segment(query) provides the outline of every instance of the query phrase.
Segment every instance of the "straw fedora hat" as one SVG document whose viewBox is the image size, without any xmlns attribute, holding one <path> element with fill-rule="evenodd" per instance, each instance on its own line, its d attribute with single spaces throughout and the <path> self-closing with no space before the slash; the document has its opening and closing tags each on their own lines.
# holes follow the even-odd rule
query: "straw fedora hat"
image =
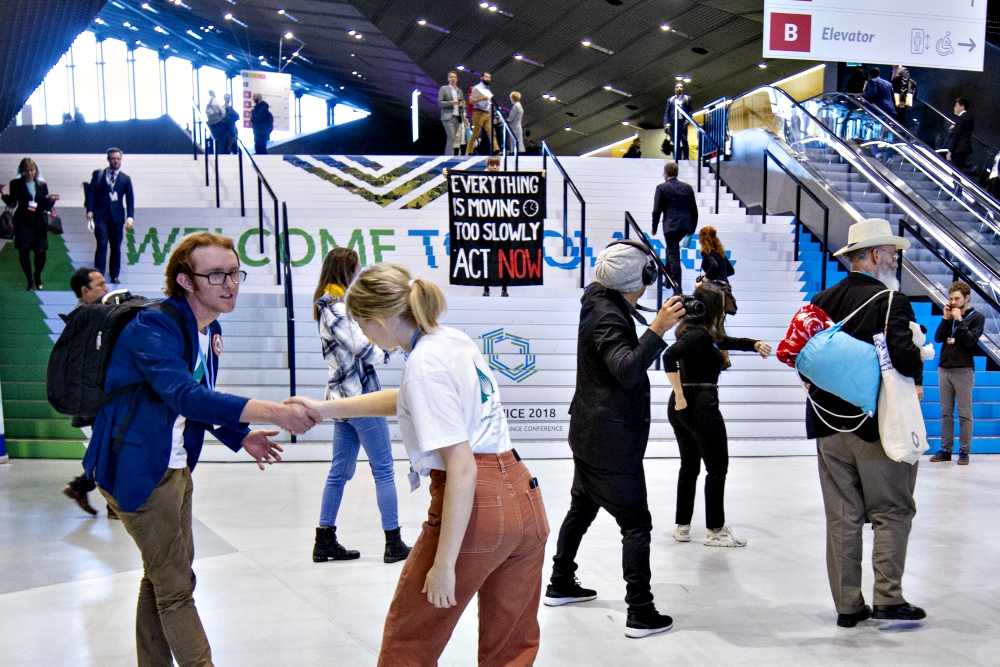
<svg viewBox="0 0 1000 667">
<path fill-rule="evenodd" d="M 857 249 L 887 245 L 892 245 L 902 250 L 910 247 L 910 242 L 899 236 L 893 235 L 890 224 L 886 219 L 872 218 L 854 224 L 849 228 L 848 245 L 833 254 L 838 256 Z"/>
</svg>

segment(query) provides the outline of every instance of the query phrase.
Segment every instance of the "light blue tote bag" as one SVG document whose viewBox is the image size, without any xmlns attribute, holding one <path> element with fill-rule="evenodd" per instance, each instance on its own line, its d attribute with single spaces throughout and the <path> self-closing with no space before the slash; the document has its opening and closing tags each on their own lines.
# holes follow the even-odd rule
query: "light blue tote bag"
<svg viewBox="0 0 1000 667">
<path fill-rule="evenodd" d="M 858 339 L 841 330 L 843 325 L 874 300 L 891 290 L 882 290 L 845 318 L 831 327 L 813 336 L 802 349 L 796 360 L 796 370 L 820 388 L 860 408 L 864 414 L 852 415 L 836 415 L 812 402 L 822 420 L 819 410 L 840 418 L 860 418 L 873 416 L 877 410 L 881 370 L 875 345 Z"/>
</svg>

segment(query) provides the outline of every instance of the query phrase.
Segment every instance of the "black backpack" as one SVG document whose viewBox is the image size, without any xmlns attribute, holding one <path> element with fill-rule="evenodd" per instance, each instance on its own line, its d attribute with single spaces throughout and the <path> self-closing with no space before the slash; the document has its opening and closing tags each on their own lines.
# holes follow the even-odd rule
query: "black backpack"
<svg viewBox="0 0 1000 667">
<path fill-rule="evenodd" d="M 91 425 L 101 409 L 121 396 L 137 392 L 149 383 L 144 382 L 129 384 L 109 393 L 104 391 L 107 370 L 115 343 L 122 330 L 145 308 L 155 308 L 168 315 L 185 335 L 185 357 L 190 363 L 191 345 L 183 318 L 174 306 L 163 301 L 152 301 L 140 296 L 134 296 L 123 290 L 107 295 L 103 302 L 79 306 L 68 315 L 61 315 L 66 325 L 54 346 L 48 364 L 46 382 L 47 398 L 52 407 L 60 413 L 73 416 L 73 425 L 78 427 Z M 126 423 L 133 412 L 131 408 Z"/>
</svg>

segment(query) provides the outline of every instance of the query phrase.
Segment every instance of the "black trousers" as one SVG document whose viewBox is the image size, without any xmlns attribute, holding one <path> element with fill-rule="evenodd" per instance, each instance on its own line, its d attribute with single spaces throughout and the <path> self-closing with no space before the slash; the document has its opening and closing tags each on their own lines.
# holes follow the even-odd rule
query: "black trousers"
<svg viewBox="0 0 1000 667">
<path fill-rule="evenodd" d="M 108 270 L 111 280 L 117 279 L 119 275 L 121 266 L 121 246 L 124 234 L 124 223 L 120 224 L 114 222 L 110 217 L 99 217 L 94 215 L 96 246 L 94 268 L 103 275 L 107 262 L 108 249 L 110 245 L 110 264 Z"/>
<path fill-rule="evenodd" d="M 717 388 L 684 386 L 684 394 L 688 404 L 684 410 L 676 411 L 674 395 L 670 397 L 668 405 L 668 417 L 676 436 L 680 452 L 681 462 L 678 478 L 675 521 L 679 525 L 691 524 L 701 460 L 705 462 L 705 492 L 706 528 L 716 530 L 725 525 L 724 497 L 726 477 L 728 470 L 728 443 L 725 423 L 720 411 Z"/>
<path fill-rule="evenodd" d="M 259 134 L 254 134 L 254 146 L 255 154 L 262 155 L 267 155 L 267 143 L 270 135 Z"/>
<path fill-rule="evenodd" d="M 630 612 L 650 607 L 654 602 L 650 586 L 650 568 L 649 559 L 652 524 L 648 506 L 644 470 L 641 459 L 626 466 L 624 470 L 612 470 L 595 467 L 575 456 L 574 461 L 575 469 L 571 495 L 571 505 L 560 529 L 551 580 L 554 585 L 572 584 L 578 566 L 575 561 L 582 539 L 601 508 L 613 516 L 621 529 L 623 550 L 622 557 L 623 572 L 626 583 L 626 599 Z"/>
<path fill-rule="evenodd" d="M 668 231 L 664 230 L 666 249 L 667 266 L 671 279 L 676 286 L 674 293 L 679 294 L 683 292 L 682 283 L 682 267 L 680 257 L 680 241 L 691 232 L 683 231 Z"/>
<path fill-rule="evenodd" d="M 675 160 L 689 160 L 688 127 L 686 123 L 682 123 L 678 125 L 677 132 L 677 139 L 674 152 Z M 671 137 L 673 137 L 673 132 L 671 132 Z"/>
<path fill-rule="evenodd" d="M 959 170 L 963 170 L 965 168 L 967 160 L 972 155 L 971 151 L 967 152 L 963 152 L 959 153 L 953 152 L 952 155 L 951 162 L 954 167 Z"/>
<path fill-rule="evenodd" d="M 30 287 L 33 287 L 42 284 L 41 274 L 46 262 L 46 251 L 23 249 L 18 249 L 19 262 Z M 30 257 L 30 252 L 34 252 L 34 269 L 33 271 Z"/>
</svg>

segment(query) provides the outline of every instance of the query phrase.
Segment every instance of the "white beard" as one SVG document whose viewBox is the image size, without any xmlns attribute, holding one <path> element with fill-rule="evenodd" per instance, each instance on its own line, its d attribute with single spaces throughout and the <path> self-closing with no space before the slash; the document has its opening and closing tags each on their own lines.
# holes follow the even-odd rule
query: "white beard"
<svg viewBox="0 0 1000 667">
<path fill-rule="evenodd" d="M 886 271 L 888 272 L 876 274 L 877 279 L 885 285 L 889 289 L 893 291 L 899 291 L 900 287 L 900 284 L 894 271 Z"/>
</svg>

